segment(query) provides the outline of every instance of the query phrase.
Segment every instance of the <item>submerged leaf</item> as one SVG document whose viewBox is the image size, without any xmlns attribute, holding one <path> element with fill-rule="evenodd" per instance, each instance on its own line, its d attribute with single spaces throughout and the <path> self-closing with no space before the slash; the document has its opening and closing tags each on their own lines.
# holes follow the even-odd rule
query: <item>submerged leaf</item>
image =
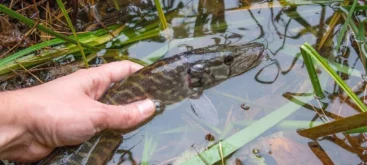
<svg viewBox="0 0 367 165">
<path fill-rule="evenodd" d="M 354 0 L 353 4 L 350 11 L 348 13 L 347 18 L 343 25 L 342 29 L 341 29 L 337 39 L 337 44 L 335 49 L 338 50 L 340 47 L 340 45 L 342 41 L 347 30 L 348 24 L 351 22 L 352 16 L 354 12 L 355 7 L 357 4 L 357 0 Z"/>
</svg>

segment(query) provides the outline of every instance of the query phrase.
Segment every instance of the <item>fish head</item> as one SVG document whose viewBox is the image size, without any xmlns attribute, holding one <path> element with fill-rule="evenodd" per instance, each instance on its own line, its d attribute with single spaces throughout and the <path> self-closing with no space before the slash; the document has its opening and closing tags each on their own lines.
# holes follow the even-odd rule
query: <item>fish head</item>
<svg viewBox="0 0 367 165">
<path fill-rule="evenodd" d="M 189 83 L 191 87 L 196 87 L 209 88 L 217 84 L 230 78 L 241 74 L 260 64 L 260 63 L 265 55 L 266 54 L 264 45 L 260 43 L 248 43 L 250 44 L 236 45 L 224 45 L 220 47 L 216 48 L 218 52 L 205 55 L 210 57 L 202 57 L 206 59 L 199 61 L 190 67 L 188 74 L 190 78 Z"/>
<path fill-rule="evenodd" d="M 265 45 L 264 45 L 260 43 L 250 43 L 248 44 L 241 45 L 237 46 L 234 47 L 236 47 L 231 55 L 227 56 L 224 57 L 223 61 L 224 65 L 228 65 L 227 66 L 230 71 L 228 74 L 228 78 L 236 76 L 241 74 L 251 69 L 260 64 L 263 60 L 263 58 L 266 54 L 265 48 L 266 49 Z"/>
</svg>

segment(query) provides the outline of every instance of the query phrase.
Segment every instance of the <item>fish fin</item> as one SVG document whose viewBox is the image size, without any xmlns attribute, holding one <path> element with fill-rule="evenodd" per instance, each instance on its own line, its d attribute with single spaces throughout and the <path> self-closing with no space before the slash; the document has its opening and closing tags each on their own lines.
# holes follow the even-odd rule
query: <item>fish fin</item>
<svg viewBox="0 0 367 165">
<path fill-rule="evenodd" d="M 203 93 L 201 96 L 194 99 L 195 98 L 189 98 L 189 99 L 191 106 L 192 109 L 196 115 L 197 116 L 210 124 L 215 125 L 217 125 L 219 122 L 219 117 L 216 109 L 210 99 Z"/>
</svg>

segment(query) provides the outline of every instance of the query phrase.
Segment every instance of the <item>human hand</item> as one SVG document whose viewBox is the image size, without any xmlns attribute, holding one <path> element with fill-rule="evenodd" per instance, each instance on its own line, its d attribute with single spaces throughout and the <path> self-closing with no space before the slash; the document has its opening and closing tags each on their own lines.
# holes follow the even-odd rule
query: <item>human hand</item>
<svg viewBox="0 0 367 165">
<path fill-rule="evenodd" d="M 5 100 L 6 106 L 5 110 L 0 107 L 0 116 L 11 116 L 6 120 L 0 121 L 0 159 L 4 159 L 22 161 L 33 161 L 38 160 L 46 156 L 56 147 L 68 145 L 75 145 L 84 142 L 103 129 L 114 129 L 125 130 L 136 126 L 145 121 L 153 115 L 155 111 L 155 104 L 150 100 L 145 100 L 122 106 L 108 105 L 95 101 L 101 98 L 104 93 L 112 82 L 116 82 L 141 68 L 140 65 L 127 61 L 123 61 L 103 65 L 99 67 L 89 69 L 81 70 L 69 75 L 41 85 L 16 91 L 0 93 L 0 101 Z"/>
</svg>

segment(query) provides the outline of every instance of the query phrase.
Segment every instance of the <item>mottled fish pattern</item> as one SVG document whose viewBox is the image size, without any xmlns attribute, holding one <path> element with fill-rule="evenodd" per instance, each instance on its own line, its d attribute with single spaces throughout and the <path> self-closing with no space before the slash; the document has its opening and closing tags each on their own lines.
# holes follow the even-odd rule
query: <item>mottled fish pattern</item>
<svg viewBox="0 0 367 165">
<path fill-rule="evenodd" d="M 150 65 L 145 67 L 113 85 L 106 93 L 100 101 L 107 104 L 122 105 L 148 98 L 159 102 L 164 105 L 169 105 L 180 101 L 186 98 L 194 96 L 200 96 L 203 91 L 220 83 L 230 78 L 241 74 L 258 65 L 264 55 L 264 45 L 260 43 L 250 43 L 239 45 L 215 45 L 207 47 L 190 50 L 170 57 L 161 59 Z M 56 149 L 53 153 L 39 164 L 98 164 L 103 164 L 110 158 L 111 154 L 122 141 L 122 137 L 120 133 L 110 130 L 106 130 L 96 135 L 86 142 L 74 147 L 64 147 Z"/>
</svg>

